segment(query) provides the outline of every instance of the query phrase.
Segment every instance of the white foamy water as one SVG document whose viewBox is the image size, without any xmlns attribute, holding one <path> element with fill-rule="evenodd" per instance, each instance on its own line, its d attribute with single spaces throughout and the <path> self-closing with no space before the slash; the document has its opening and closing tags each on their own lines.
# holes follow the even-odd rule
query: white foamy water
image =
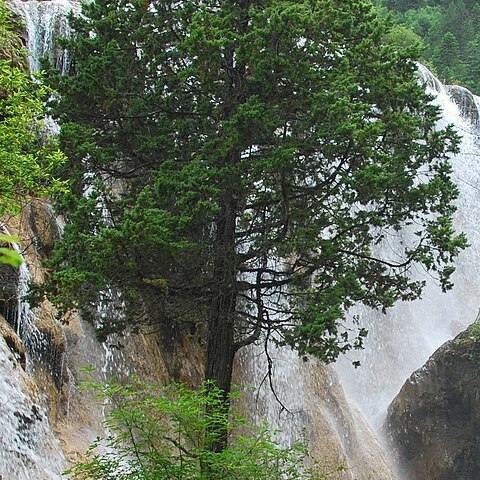
<svg viewBox="0 0 480 480">
<path fill-rule="evenodd" d="M 419 66 L 419 71 L 430 93 L 436 96 L 435 102 L 442 107 L 443 115 L 440 125 L 453 124 L 462 137 L 461 152 L 452 157 L 453 177 L 460 190 L 460 196 L 457 202 L 458 210 L 455 216 L 455 225 L 458 230 L 466 233 L 472 247 L 461 253 L 455 265 L 457 270 L 453 278 L 455 285 L 452 291 L 443 294 L 432 276 L 420 270 L 414 273 L 419 278 L 425 278 L 427 284 L 421 299 L 413 302 L 401 302 L 388 311 L 386 315 L 363 308 L 351 312 L 360 315 L 360 323 L 368 327 L 369 333 L 363 352 L 353 352 L 338 361 L 337 369 L 348 398 L 356 402 L 373 425 L 378 428 L 384 420 L 387 407 L 411 373 L 422 365 L 437 348 L 475 320 L 480 304 L 480 289 L 477 278 L 480 261 L 480 231 L 478 227 L 478 206 L 480 202 L 480 162 L 478 120 L 478 99 L 465 89 L 457 87 L 444 87 L 424 66 Z M 362 366 L 355 370 L 350 363 L 354 360 L 360 360 Z"/>
<path fill-rule="evenodd" d="M 33 384 L 25 374 L 14 358 L 4 340 L 0 335 L 0 421 L 1 425 L 0 444 L 0 474 L 4 480 L 60 480 L 62 471 L 66 468 L 65 458 L 58 442 L 51 430 L 48 419 L 43 408 L 37 403 L 31 391 Z"/>
<path fill-rule="evenodd" d="M 0 334 L 0 423 L 1 427 L 0 442 L 0 478 L 7 480 L 60 480 L 62 471 L 66 469 L 66 461 L 58 441 L 53 433 L 45 410 L 39 401 L 39 390 L 27 372 L 33 373 L 39 353 L 49 347 L 36 326 L 37 318 L 31 310 L 27 302 L 23 301 L 23 297 L 27 292 L 29 282 L 31 278 L 27 265 L 24 261 L 18 270 L 17 301 L 15 323 L 12 327 L 11 336 L 16 334 L 26 349 L 26 373 L 13 346 L 9 347 L 5 339 Z M 18 245 L 14 245 L 16 252 L 21 253 Z M 10 234 L 5 226 L 1 226 L 5 233 Z M 2 325 L 4 331 L 10 328 L 6 325 Z"/>
<path fill-rule="evenodd" d="M 322 473 L 332 474 L 328 478 L 351 480 L 365 480 L 371 478 L 382 480 L 391 480 L 395 478 L 386 458 L 371 429 L 357 410 L 349 405 L 335 371 L 314 359 L 300 356 L 289 348 L 285 347 L 280 348 L 270 345 L 269 350 L 272 372 L 271 380 L 266 374 L 268 370 L 268 362 L 262 345 L 251 345 L 240 352 L 236 364 L 237 374 L 242 385 L 250 385 L 255 389 L 247 395 L 245 403 L 246 412 L 255 423 L 267 422 L 275 430 L 279 430 L 276 439 L 282 447 L 291 446 L 294 441 L 305 441 L 309 448 L 311 456 L 322 466 Z M 345 471 L 337 472 L 339 466 L 346 467 Z"/>
<path fill-rule="evenodd" d="M 80 2 L 73 0 L 59 0 L 45 1 L 29 0 L 25 1 L 21 0 L 9 0 L 9 4 L 14 12 L 20 16 L 25 24 L 27 47 L 29 54 L 29 63 L 31 71 L 40 71 L 40 60 L 43 56 L 47 56 L 52 64 L 61 71 L 68 72 L 69 64 L 69 60 L 66 52 L 55 43 L 55 39 L 62 37 L 68 38 L 70 33 L 68 27 L 67 16 L 70 11 L 80 12 Z"/>
</svg>

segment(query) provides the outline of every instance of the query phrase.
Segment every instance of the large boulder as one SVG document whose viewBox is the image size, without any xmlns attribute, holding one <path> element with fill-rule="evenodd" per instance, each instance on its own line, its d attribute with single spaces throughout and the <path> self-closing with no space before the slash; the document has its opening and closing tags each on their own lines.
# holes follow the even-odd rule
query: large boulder
<svg viewBox="0 0 480 480">
<path fill-rule="evenodd" d="M 410 480 L 478 480 L 480 475 L 480 323 L 478 320 L 465 331 L 446 343 L 435 352 L 423 367 L 413 373 L 389 407 L 385 427 L 387 435 L 391 442 L 402 478 Z"/>
</svg>

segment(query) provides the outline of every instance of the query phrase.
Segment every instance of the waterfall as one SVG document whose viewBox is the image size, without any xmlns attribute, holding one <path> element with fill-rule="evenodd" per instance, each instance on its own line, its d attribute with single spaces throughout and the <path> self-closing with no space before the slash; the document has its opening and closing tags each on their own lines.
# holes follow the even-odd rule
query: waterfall
<svg viewBox="0 0 480 480">
<path fill-rule="evenodd" d="M 65 469 L 66 461 L 58 441 L 51 428 L 48 417 L 42 402 L 43 392 L 36 389 L 31 379 L 42 352 L 49 348 L 48 342 L 36 325 L 38 319 L 23 297 L 27 292 L 28 285 L 31 278 L 27 263 L 23 262 L 19 269 L 17 279 L 16 306 L 10 309 L 10 326 L 5 319 L 0 318 L 0 413 L 2 433 L 0 437 L 0 478 L 32 480 L 36 479 L 55 480 L 60 479 L 61 472 Z M 18 245 L 13 245 L 17 252 L 21 253 Z M 10 234 L 6 227 L 2 226 L 5 233 Z"/>
<path fill-rule="evenodd" d="M 24 260 L 18 269 L 16 280 L 16 298 L 15 305 L 9 305 L 8 300 L 4 308 L 5 317 L 17 336 L 22 342 L 25 348 L 26 354 L 26 362 L 25 367 L 28 372 L 33 372 L 35 368 L 37 354 L 45 348 L 47 348 L 47 343 L 36 325 L 38 318 L 24 299 L 25 296 L 28 292 L 28 287 L 31 280 L 31 275 L 27 264 Z M 0 224 L 0 228 L 6 235 L 12 235 L 5 225 Z M 19 255 L 23 255 L 20 246 L 14 243 L 12 246 Z"/>
<path fill-rule="evenodd" d="M 241 353 L 236 363 L 237 379 L 260 388 L 246 399 L 247 407 L 256 421 L 267 420 L 274 427 L 280 429 L 279 442 L 284 445 L 305 435 L 317 458 L 326 458 L 333 471 L 341 457 L 349 469 L 341 478 L 376 478 L 384 480 L 391 478 L 385 457 L 373 438 L 370 428 L 356 409 L 349 404 L 343 393 L 344 388 L 348 400 L 356 404 L 373 426 L 380 426 L 388 405 L 408 376 L 426 360 L 437 347 L 474 320 L 478 309 L 476 271 L 479 260 L 480 231 L 476 230 L 476 209 L 480 199 L 478 150 L 479 99 L 460 86 L 446 87 L 420 65 L 419 72 L 427 88 L 443 111 L 441 124 L 453 123 L 463 137 L 460 155 L 453 156 L 454 177 L 460 189 L 455 227 L 466 232 L 472 247 L 458 258 L 454 290 L 445 295 L 424 272 L 415 272 L 427 279 L 427 286 L 421 300 L 399 304 L 384 315 L 364 309 L 353 311 L 369 329 L 364 351 L 352 353 L 338 362 L 337 372 L 312 359 L 302 358 L 287 348 L 270 348 L 273 365 L 272 389 L 264 375 L 268 369 L 262 346 L 250 346 Z M 29 376 L 20 368 L 11 349 L 0 335 L 0 423 L 2 427 L 0 438 L 0 478 L 12 480 L 60 479 L 65 460 L 41 402 Z M 68 72 L 69 61 L 65 53 L 53 45 L 54 36 L 69 36 L 65 16 L 71 9 L 78 11 L 79 3 L 66 0 L 38 1 L 11 0 L 12 8 L 25 22 L 31 70 L 39 70 L 41 56 L 48 54 L 51 62 Z M 152 344 L 144 343 L 142 352 L 114 349 L 96 342 L 92 329 L 75 318 L 64 331 L 71 361 L 80 366 L 92 363 L 104 376 L 120 369 L 127 376 L 133 371 L 161 370 L 162 365 L 149 365 L 145 351 L 153 349 Z M 87 431 L 86 438 L 96 438 L 102 412 L 89 417 L 94 404 L 80 398 L 72 367 L 62 365 L 67 375 L 66 418 L 78 431 Z M 33 375 L 43 340 L 37 340 L 34 320 L 26 302 L 18 301 L 16 330 L 23 339 L 29 338 L 27 372 Z M 20 271 L 18 298 L 22 298 L 29 273 L 26 264 Z M 353 370 L 351 361 L 361 360 L 362 367 Z M 81 442 L 70 434 L 64 442 Z M 155 350 L 156 360 L 162 355 Z"/>
<path fill-rule="evenodd" d="M 29 54 L 29 64 L 31 71 L 39 71 L 41 66 L 41 58 L 47 56 L 52 64 L 61 71 L 67 72 L 69 68 L 69 61 L 68 56 L 65 51 L 55 44 L 55 39 L 62 37 L 68 38 L 70 33 L 68 27 L 67 16 L 72 10 L 76 12 L 80 12 L 80 2 L 75 0 L 57 0 L 45 1 L 29 0 L 25 1 L 21 0 L 10 0 L 9 4 L 14 12 L 19 15 L 25 25 L 27 50 Z"/>
<path fill-rule="evenodd" d="M 426 280 L 427 284 L 421 299 L 411 302 L 403 302 L 388 310 L 386 315 L 366 309 L 356 309 L 354 313 L 359 315 L 361 323 L 369 329 L 364 351 L 351 353 L 337 363 L 337 369 L 348 398 L 357 403 L 361 410 L 375 427 L 380 427 L 385 416 L 387 407 L 411 373 L 422 365 L 437 348 L 475 320 L 479 306 L 478 266 L 480 262 L 480 232 L 478 228 L 478 208 L 480 197 L 479 107 L 479 98 L 460 86 L 444 86 L 424 67 L 419 65 L 419 74 L 427 89 L 435 98 L 434 102 L 441 107 L 443 113 L 440 125 L 453 124 L 462 137 L 460 154 L 452 156 L 453 177 L 458 186 L 460 193 L 457 203 L 458 210 L 454 220 L 456 230 L 466 232 L 471 247 L 461 253 L 456 263 L 456 271 L 453 277 L 454 289 L 444 294 L 439 288 L 432 277 L 418 270 L 415 275 Z M 351 364 L 354 359 L 361 362 L 360 368 L 354 369 Z"/>
<path fill-rule="evenodd" d="M 2 431 L 0 437 L 0 474 L 4 480 L 60 480 L 61 473 L 65 468 L 65 459 L 57 438 L 52 431 L 44 409 L 35 397 L 35 392 L 31 381 L 18 365 L 12 357 L 12 353 L 0 335 L 0 414 Z"/>
<path fill-rule="evenodd" d="M 297 352 L 286 346 L 279 347 L 272 338 L 264 337 L 257 342 L 240 350 L 236 360 L 234 381 L 245 388 L 252 387 L 244 396 L 241 407 L 255 424 L 267 422 L 272 430 L 277 432 L 275 440 L 283 447 L 289 447 L 295 442 L 302 442 L 307 445 L 313 460 L 321 466 L 322 473 L 339 480 L 355 480 L 371 478 L 374 473 L 383 480 L 395 480 L 386 457 L 369 426 L 357 409 L 351 408 L 346 399 L 337 375 L 333 368 L 308 355 L 299 356 Z M 268 299 L 274 305 L 281 304 L 285 296 L 281 289 Z M 277 260 L 269 259 L 268 268 L 278 269 Z M 281 313 L 272 313 L 272 321 L 281 321 Z"/>
<path fill-rule="evenodd" d="M 275 439 L 282 447 L 291 446 L 293 442 L 302 441 L 308 446 L 311 456 L 320 466 L 329 479 L 346 480 L 361 480 L 371 478 L 386 480 L 395 480 L 387 459 L 369 426 L 360 413 L 348 404 L 338 377 L 332 367 L 325 365 L 313 358 L 300 356 L 289 348 L 269 345 L 269 354 L 272 370 L 270 379 L 267 374 L 269 368 L 263 345 L 251 345 L 240 351 L 237 359 L 235 380 L 242 385 L 252 386 L 252 390 L 243 397 L 243 407 L 249 414 L 254 423 L 267 422 L 274 431 L 279 430 Z"/>
</svg>

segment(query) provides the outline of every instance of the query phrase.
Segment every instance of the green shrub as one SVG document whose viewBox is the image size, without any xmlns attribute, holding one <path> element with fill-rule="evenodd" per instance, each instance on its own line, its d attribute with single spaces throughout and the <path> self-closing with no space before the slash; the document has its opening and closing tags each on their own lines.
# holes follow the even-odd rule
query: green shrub
<svg viewBox="0 0 480 480">
<path fill-rule="evenodd" d="M 312 466 L 304 442 L 298 442 L 287 448 L 282 448 L 275 438 L 278 433 L 273 431 L 265 424 L 258 426 L 249 423 L 231 407 L 229 412 L 225 412 L 221 391 L 210 384 L 206 384 L 195 390 L 179 384 L 162 387 L 145 384 L 135 378 L 127 385 L 90 383 L 102 400 L 106 401 L 110 409 L 106 422 L 107 437 L 96 441 L 87 452 L 87 460 L 79 463 L 65 473 L 75 480 L 99 479 L 134 480 L 168 480 L 172 479 L 193 480 L 221 479 L 226 480 L 318 480 L 326 478 Z M 228 447 L 219 453 L 212 452 L 210 448 L 219 424 L 223 425 L 228 433 Z"/>
</svg>

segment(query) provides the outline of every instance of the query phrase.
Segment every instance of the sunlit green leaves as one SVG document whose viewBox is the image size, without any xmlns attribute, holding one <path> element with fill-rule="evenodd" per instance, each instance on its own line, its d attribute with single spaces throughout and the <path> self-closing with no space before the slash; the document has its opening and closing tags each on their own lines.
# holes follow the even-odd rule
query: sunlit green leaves
<svg viewBox="0 0 480 480">
<path fill-rule="evenodd" d="M 21 58 L 26 59 L 26 55 L 15 31 L 15 26 L 4 2 L 0 2 L 0 74 L 0 213 L 18 213 L 21 204 L 30 195 L 43 195 L 57 192 L 63 185 L 52 177 L 53 172 L 64 162 L 65 158 L 54 141 L 46 132 L 44 103 L 53 92 L 43 84 L 39 76 L 33 79 L 22 63 L 14 59 Z"/>
<path fill-rule="evenodd" d="M 304 442 L 300 440 L 289 447 L 281 447 L 277 439 L 278 432 L 272 431 L 267 424 L 253 425 L 232 408 L 228 413 L 223 406 L 223 393 L 208 382 L 197 389 L 192 389 L 180 384 L 173 384 L 161 387 L 144 383 L 137 378 L 124 385 L 112 381 L 102 384 L 96 382 L 91 375 L 86 384 L 88 388 L 92 387 L 109 411 L 106 423 L 109 435 L 105 440 L 98 439 L 87 453 L 87 460 L 78 463 L 67 472 L 75 480 L 108 480 L 112 478 L 119 480 L 150 479 L 177 480 L 324 480 L 337 478 L 337 475 L 324 476 L 308 456 Z M 222 431 L 227 432 L 230 439 L 228 448 L 218 453 L 212 452 L 209 447 L 217 435 L 219 423 L 223 426 Z M 234 403 L 239 394 L 233 393 L 230 399 Z M 343 469 L 340 465 L 338 472 Z"/>
<path fill-rule="evenodd" d="M 23 262 L 22 256 L 11 247 L 0 247 L 0 264 L 5 264 L 13 266 L 14 268 L 18 268 Z M 12 244 L 17 243 L 21 240 L 18 237 L 4 234 L 0 234 L 0 244 L 3 243 Z"/>
</svg>

